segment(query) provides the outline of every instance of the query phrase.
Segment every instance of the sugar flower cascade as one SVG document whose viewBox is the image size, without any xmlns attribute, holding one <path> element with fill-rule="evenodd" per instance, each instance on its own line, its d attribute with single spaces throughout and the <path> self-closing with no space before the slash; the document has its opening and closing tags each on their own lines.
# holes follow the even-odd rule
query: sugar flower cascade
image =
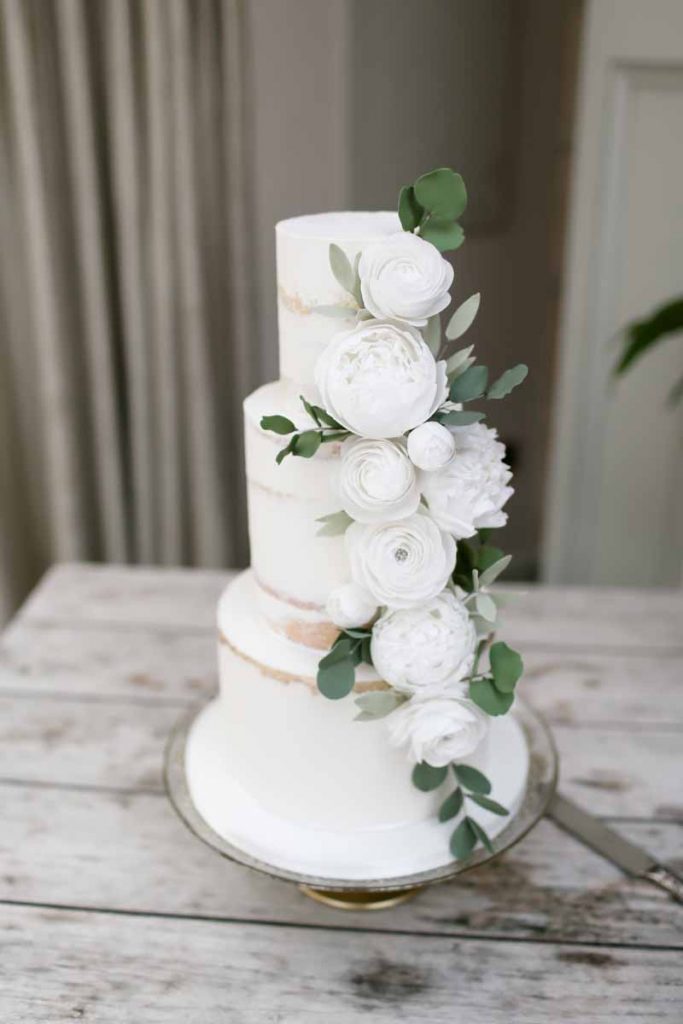
<svg viewBox="0 0 683 1024">
<path fill-rule="evenodd" d="M 482 772 L 466 762 L 486 739 L 491 717 L 509 712 L 523 668 L 519 654 L 494 637 L 498 606 L 489 589 L 511 560 L 490 542 L 490 530 L 506 524 L 511 475 L 495 430 L 484 425 L 485 412 L 471 409 L 470 403 L 502 399 L 526 378 L 527 367 L 518 364 L 490 383 L 487 368 L 475 362 L 471 346 L 458 349 L 457 342 L 475 320 L 481 297 L 473 294 L 454 311 L 442 335 L 440 314 L 448 307 L 455 273 L 441 253 L 459 248 L 465 237 L 459 221 L 468 200 L 462 176 L 444 167 L 424 175 L 400 191 L 399 216 L 403 230 L 367 246 L 352 262 L 338 245 L 330 245 L 330 267 L 355 308 L 356 324 L 337 333 L 320 355 L 314 372 L 319 404 L 300 398 L 312 427 L 300 431 L 285 415 L 263 416 L 261 427 L 289 438 L 276 457 L 313 457 L 322 443 L 340 444 L 338 483 L 339 507 L 320 519 L 320 534 L 344 533 L 351 580 L 328 595 L 327 614 L 340 633 L 318 666 L 318 689 L 329 700 L 348 698 L 354 687 L 356 666 L 363 662 L 373 665 L 383 681 L 380 688 L 355 696 L 359 722 L 386 718 L 387 741 L 405 749 L 414 764 L 412 782 L 421 791 L 435 790 L 451 778 L 454 786 L 441 803 L 438 820 L 454 824 L 449 845 L 455 858 L 465 858 L 480 842 L 491 851 L 490 837 L 468 810 L 474 804 L 502 817 L 509 812 L 490 796 L 491 784 Z M 347 307 L 318 307 L 317 313 L 331 316 L 348 315 Z"/>
</svg>

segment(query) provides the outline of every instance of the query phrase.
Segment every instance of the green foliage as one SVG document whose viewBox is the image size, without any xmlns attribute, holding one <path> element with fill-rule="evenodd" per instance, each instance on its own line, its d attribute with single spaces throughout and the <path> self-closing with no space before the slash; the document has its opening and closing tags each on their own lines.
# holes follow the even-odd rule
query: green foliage
<svg viewBox="0 0 683 1024">
<path fill-rule="evenodd" d="M 473 827 L 472 820 L 469 816 L 465 816 L 454 831 L 451 837 L 450 844 L 450 848 L 451 852 L 456 859 L 461 860 L 467 858 L 476 845 L 478 838 L 477 833 Z"/>
<path fill-rule="evenodd" d="M 475 360 L 470 356 L 474 346 L 470 345 L 447 356 L 447 363 L 446 368 L 449 381 L 465 371 Z"/>
<path fill-rule="evenodd" d="M 355 704 L 360 708 L 360 713 L 355 717 L 355 721 L 369 721 L 385 717 L 403 703 L 407 698 L 393 690 L 386 690 L 382 691 L 372 691 L 359 695 L 355 700 Z"/>
<path fill-rule="evenodd" d="M 510 563 L 512 559 L 512 555 L 506 555 L 497 559 L 482 572 L 480 570 L 479 581 L 479 587 L 485 587 L 492 585 L 499 576 L 503 573 Z"/>
<path fill-rule="evenodd" d="M 487 399 L 501 399 L 507 395 L 515 388 L 525 380 L 528 374 L 528 367 L 524 364 L 517 364 L 517 365 L 505 371 L 490 387 L 486 395 Z"/>
<path fill-rule="evenodd" d="M 344 533 L 353 520 L 345 511 L 341 510 L 339 512 L 331 513 L 317 518 L 316 522 L 323 524 L 316 532 L 318 536 L 338 536 Z"/>
<path fill-rule="evenodd" d="M 323 408 L 309 403 L 303 396 L 299 396 L 305 410 L 311 417 L 315 421 L 318 426 L 325 425 L 338 430 L 344 430 L 341 424 L 335 419 Z"/>
<path fill-rule="evenodd" d="M 401 188 L 399 195 L 398 212 L 402 227 L 405 231 L 412 232 L 418 227 L 425 211 L 416 199 L 413 185 Z"/>
<path fill-rule="evenodd" d="M 470 793 L 487 794 L 491 793 L 491 784 L 487 777 L 479 770 L 471 766 L 464 764 L 453 763 L 452 768 L 455 775 L 461 786 Z"/>
<path fill-rule="evenodd" d="M 491 668 L 496 689 L 503 693 L 512 693 L 523 672 L 523 664 L 521 656 L 504 642 L 497 642 L 492 645 L 489 656 Z"/>
<path fill-rule="evenodd" d="M 268 416 L 263 416 L 260 422 L 260 426 L 264 430 L 282 435 L 290 434 L 296 430 L 296 426 L 291 420 L 284 416 L 278 415 L 272 415 Z"/>
<path fill-rule="evenodd" d="M 486 796 L 479 794 L 473 793 L 468 796 L 471 800 L 483 808 L 499 816 L 509 816 L 509 811 L 496 801 Z"/>
<path fill-rule="evenodd" d="M 454 426 L 467 426 L 481 421 L 486 418 L 483 412 L 453 410 L 446 412 L 438 412 L 431 418 L 443 425 Z"/>
<path fill-rule="evenodd" d="M 423 331 L 423 337 L 435 358 L 439 352 L 441 341 L 441 322 L 438 314 L 429 318 L 426 326 Z"/>
<path fill-rule="evenodd" d="M 511 708 L 515 694 L 502 692 L 496 688 L 492 679 L 487 678 L 470 681 L 469 696 L 483 711 L 494 717 L 506 714 Z"/>
<path fill-rule="evenodd" d="M 455 378 L 451 384 L 449 394 L 451 401 L 460 403 L 470 401 L 480 397 L 485 393 L 488 377 L 488 369 L 482 365 L 473 365 Z"/>
<path fill-rule="evenodd" d="M 625 332 L 623 350 L 613 373 L 617 377 L 622 375 L 638 360 L 655 345 L 671 334 L 683 331 L 683 297 L 667 303 L 657 309 L 652 315 L 629 325 Z M 683 396 L 683 378 L 673 387 L 668 400 L 673 404 Z"/>
<path fill-rule="evenodd" d="M 440 786 L 446 778 L 448 770 L 447 766 L 441 767 L 435 767 L 430 765 L 425 762 L 420 762 L 414 766 L 412 774 L 412 781 L 416 788 L 424 792 L 432 791 Z"/>
<path fill-rule="evenodd" d="M 453 575 L 454 582 L 468 593 L 472 593 L 475 589 L 473 575 L 475 569 L 479 574 L 479 585 L 482 585 L 482 580 L 488 570 L 505 558 L 503 551 L 496 547 L 482 542 L 483 531 L 479 531 L 478 535 L 472 538 L 458 540 L 457 545 L 457 554 L 455 571 Z"/>
<path fill-rule="evenodd" d="M 438 814 L 438 818 L 440 822 L 444 822 L 457 816 L 463 807 L 464 797 L 463 791 L 458 786 L 443 802 L 440 807 Z"/>
<path fill-rule="evenodd" d="M 350 294 L 353 294 L 355 279 L 354 271 L 352 266 L 343 250 L 336 243 L 331 243 L 329 249 L 329 260 L 332 271 L 336 279 L 343 289 Z"/>
<path fill-rule="evenodd" d="M 283 435 L 291 434 L 289 443 L 276 454 L 276 464 L 281 464 L 285 457 L 291 454 L 308 459 L 315 455 L 321 444 L 343 439 L 349 436 L 349 432 L 323 408 L 309 403 L 304 397 L 300 396 L 303 407 L 318 428 L 297 432 L 295 424 L 289 418 L 279 415 L 264 416 L 261 420 L 261 428 Z"/>
<path fill-rule="evenodd" d="M 371 664 L 370 649 L 371 631 L 358 629 L 340 632 L 327 655 L 322 658 L 318 664 L 317 681 L 318 688 L 323 695 L 330 699 L 336 700 L 347 696 L 353 688 L 355 677 L 355 667 L 363 661 Z"/>
<path fill-rule="evenodd" d="M 304 458 L 310 458 L 316 453 L 322 442 L 323 438 L 322 432 L 318 430 L 307 430 L 296 435 L 292 449 L 293 454 L 297 455 Z"/>
<path fill-rule="evenodd" d="M 476 293 L 471 296 L 456 309 L 451 318 L 447 326 L 445 333 L 447 338 L 451 341 L 457 340 L 467 331 L 473 322 L 477 314 L 480 304 L 480 293 Z"/>
<path fill-rule="evenodd" d="M 469 823 L 477 838 L 488 851 L 490 853 L 494 853 L 494 848 L 488 835 L 475 819 L 470 818 Z"/>
<path fill-rule="evenodd" d="M 477 593 L 475 600 L 475 607 L 478 615 L 491 624 L 495 623 L 497 616 L 497 607 L 492 597 L 485 593 Z"/>
<path fill-rule="evenodd" d="M 441 252 L 457 249 L 464 241 L 464 231 L 457 221 L 465 210 L 467 202 L 467 193 L 462 177 L 448 168 L 440 168 L 419 177 L 414 184 L 405 186 L 400 190 L 398 206 L 399 217 L 404 230 L 418 233 L 421 237 L 435 245 Z"/>
<path fill-rule="evenodd" d="M 426 221 L 420 230 L 421 237 L 435 246 L 440 252 L 453 251 L 459 248 L 465 242 L 465 234 L 463 229 L 459 224 L 433 219 Z"/>
</svg>

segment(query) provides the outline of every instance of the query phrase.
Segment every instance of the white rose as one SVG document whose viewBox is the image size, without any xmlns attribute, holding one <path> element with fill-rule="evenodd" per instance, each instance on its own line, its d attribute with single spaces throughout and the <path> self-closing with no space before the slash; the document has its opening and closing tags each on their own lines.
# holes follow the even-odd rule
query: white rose
<svg viewBox="0 0 683 1024">
<path fill-rule="evenodd" d="M 449 465 L 439 472 L 423 474 L 421 478 L 421 489 L 428 503 L 430 513 L 439 525 L 458 539 L 470 537 L 480 528 L 504 526 L 508 516 L 501 510 L 514 491 L 507 486 L 512 474 L 504 461 L 506 448 L 497 439 L 496 431 L 481 424 L 474 425 L 455 429 L 456 453 Z"/>
<path fill-rule="evenodd" d="M 429 699 L 411 699 L 392 712 L 386 719 L 390 741 L 395 746 L 408 746 L 415 762 L 425 762 L 435 767 L 443 767 L 454 761 L 469 757 L 487 735 L 489 724 L 488 716 L 466 697 L 445 697 Z"/>
<path fill-rule="evenodd" d="M 342 629 L 356 628 L 366 624 L 373 619 L 377 611 L 377 603 L 366 589 L 353 582 L 350 582 L 339 586 L 330 593 L 326 605 L 326 613 L 332 623 Z"/>
<path fill-rule="evenodd" d="M 373 627 L 371 646 L 373 664 L 380 676 L 394 688 L 409 694 L 441 693 L 458 685 L 472 668 L 477 640 L 476 630 L 466 608 L 451 591 L 445 590 L 442 594 L 418 607 L 385 612 Z"/>
<path fill-rule="evenodd" d="M 391 521 L 403 518 L 414 513 L 418 508 L 420 497 L 416 473 L 403 445 L 391 440 L 354 438 L 343 442 L 338 485 L 342 508 L 354 519 L 361 522 Z"/>
<path fill-rule="evenodd" d="M 380 321 L 363 321 L 352 330 L 338 333 L 320 355 L 315 368 L 316 383 L 324 408 L 349 431 L 367 438 L 387 438 L 398 437 L 429 418 L 446 399 L 448 387 L 445 361 L 436 362 L 426 343 L 414 328 Z"/>
<path fill-rule="evenodd" d="M 428 421 L 417 427 L 408 435 L 407 444 L 408 455 L 415 466 L 425 471 L 433 471 L 442 469 L 450 463 L 454 456 L 456 448 L 455 438 L 448 428 L 434 421 Z"/>
<path fill-rule="evenodd" d="M 456 550 L 454 539 L 442 531 L 428 515 L 419 512 L 397 522 L 370 524 L 353 523 L 349 526 L 345 536 L 353 580 L 371 592 L 378 605 L 396 608 L 406 608 L 430 600 L 443 590 L 454 568 Z"/>
<path fill-rule="evenodd" d="M 376 317 L 397 320 L 417 326 L 424 326 L 429 318 L 445 309 L 450 301 L 449 290 L 453 281 L 453 268 L 441 255 L 434 245 L 411 233 L 402 231 L 367 246 L 362 253 L 358 267 L 364 306 Z"/>
</svg>

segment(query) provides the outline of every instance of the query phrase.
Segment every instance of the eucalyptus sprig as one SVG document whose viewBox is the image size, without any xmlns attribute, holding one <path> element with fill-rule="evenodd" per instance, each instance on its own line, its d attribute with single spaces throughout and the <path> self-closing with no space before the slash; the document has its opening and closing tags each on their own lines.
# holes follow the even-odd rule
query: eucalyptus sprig
<svg viewBox="0 0 683 1024">
<path fill-rule="evenodd" d="M 434 245 L 442 252 L 457 250 L 465 240 L 464 230 L 458 222 L 467 206 L 467 192 L 461 175 L 448 168 L 440 168 L 419 177 L 412 185 L 405 186 L 400 190 L 398 210 L 403 229 L 417 234 Z"/>
<path fill-rule="evenodd" d="M 349 432 L 322 408 L 308 402 L 304 397 L 299 396 L 304 408 L 316 425 L 316 429 L 298 430 L 294 422 L 284 415 L 270 415 L 262 417 L 260 424 L 262 429 L 283 436 L 291 435 L 288 444 L 277 453 L 276 460 L 278 466 L 289 453 L 304 458 L 311 458 L 317 451 L 321 444 L 342 440 L 349 436 Z"/>
<path fill-rule="evenodd" d="M 373 632 L 369 629 L 348 629 L 340 632 L 327 655 L 322 658 L 318 664 L 317 685 L 320 692 L 329 699 L 336 700 L 346 697 L 353 688 L 355 680 L 355 669 L 362 661 L 371 664 L 370 643 Z"/>
<path fill-rule="evenodd" d="M 469 801 L 499 816 L 508 816 L 508 810 L 489 796 L 492 787 L 487 777 L 479 770 L 466 764 L 452 763 L 450 766 L 458 784 L 442 803 L 438 812 L 439 821 L 446 822 L 459 817 Z M 492 854 L 493 847 L 489 836 L 479 823 L 468 814 L 464 814 L 451 835 L 450 848 L 455 859 L 464 859 L 470 854 L 479 842 Z M 446 781 L 449 766 L 436 767 L 420 761 L 413 769 L 412 778 L 413 784 L 421 791 L 428 792 L 436 789 Z"/>
<path fill-rule="evenodd" d="M 359 320 L 369 315 L 363 306 L 359 271 L 360 251 L 356 256 L 352 264 L 343 250 L 336 243 L 331 243 L 329 247 L 329 257 L 330 267 L 335 278 L 340 285 L 353 301 L 349 304 L 323 305 L 313 307 L 313 311 L 319 314 L 334 318 L 347 319 L 355 315 Z"/>
</svg>

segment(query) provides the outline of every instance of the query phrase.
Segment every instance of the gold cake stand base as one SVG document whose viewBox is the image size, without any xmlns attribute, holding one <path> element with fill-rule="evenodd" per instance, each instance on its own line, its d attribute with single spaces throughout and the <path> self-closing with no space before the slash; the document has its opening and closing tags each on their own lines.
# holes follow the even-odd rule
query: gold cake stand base
<svg viewBox="0 0 683 1024">
<path fill-rule="evenodd" d="M 401 904 L 413 898 L 426 887 L 420 885 L 392 892 L 381 891 L 343 890 L 331 891 L 317 889 L 301 883 L 298 888 L 304 894 L 317 902 L 337 909 L 366 911 L 388 909 Z"/>
</svg>

